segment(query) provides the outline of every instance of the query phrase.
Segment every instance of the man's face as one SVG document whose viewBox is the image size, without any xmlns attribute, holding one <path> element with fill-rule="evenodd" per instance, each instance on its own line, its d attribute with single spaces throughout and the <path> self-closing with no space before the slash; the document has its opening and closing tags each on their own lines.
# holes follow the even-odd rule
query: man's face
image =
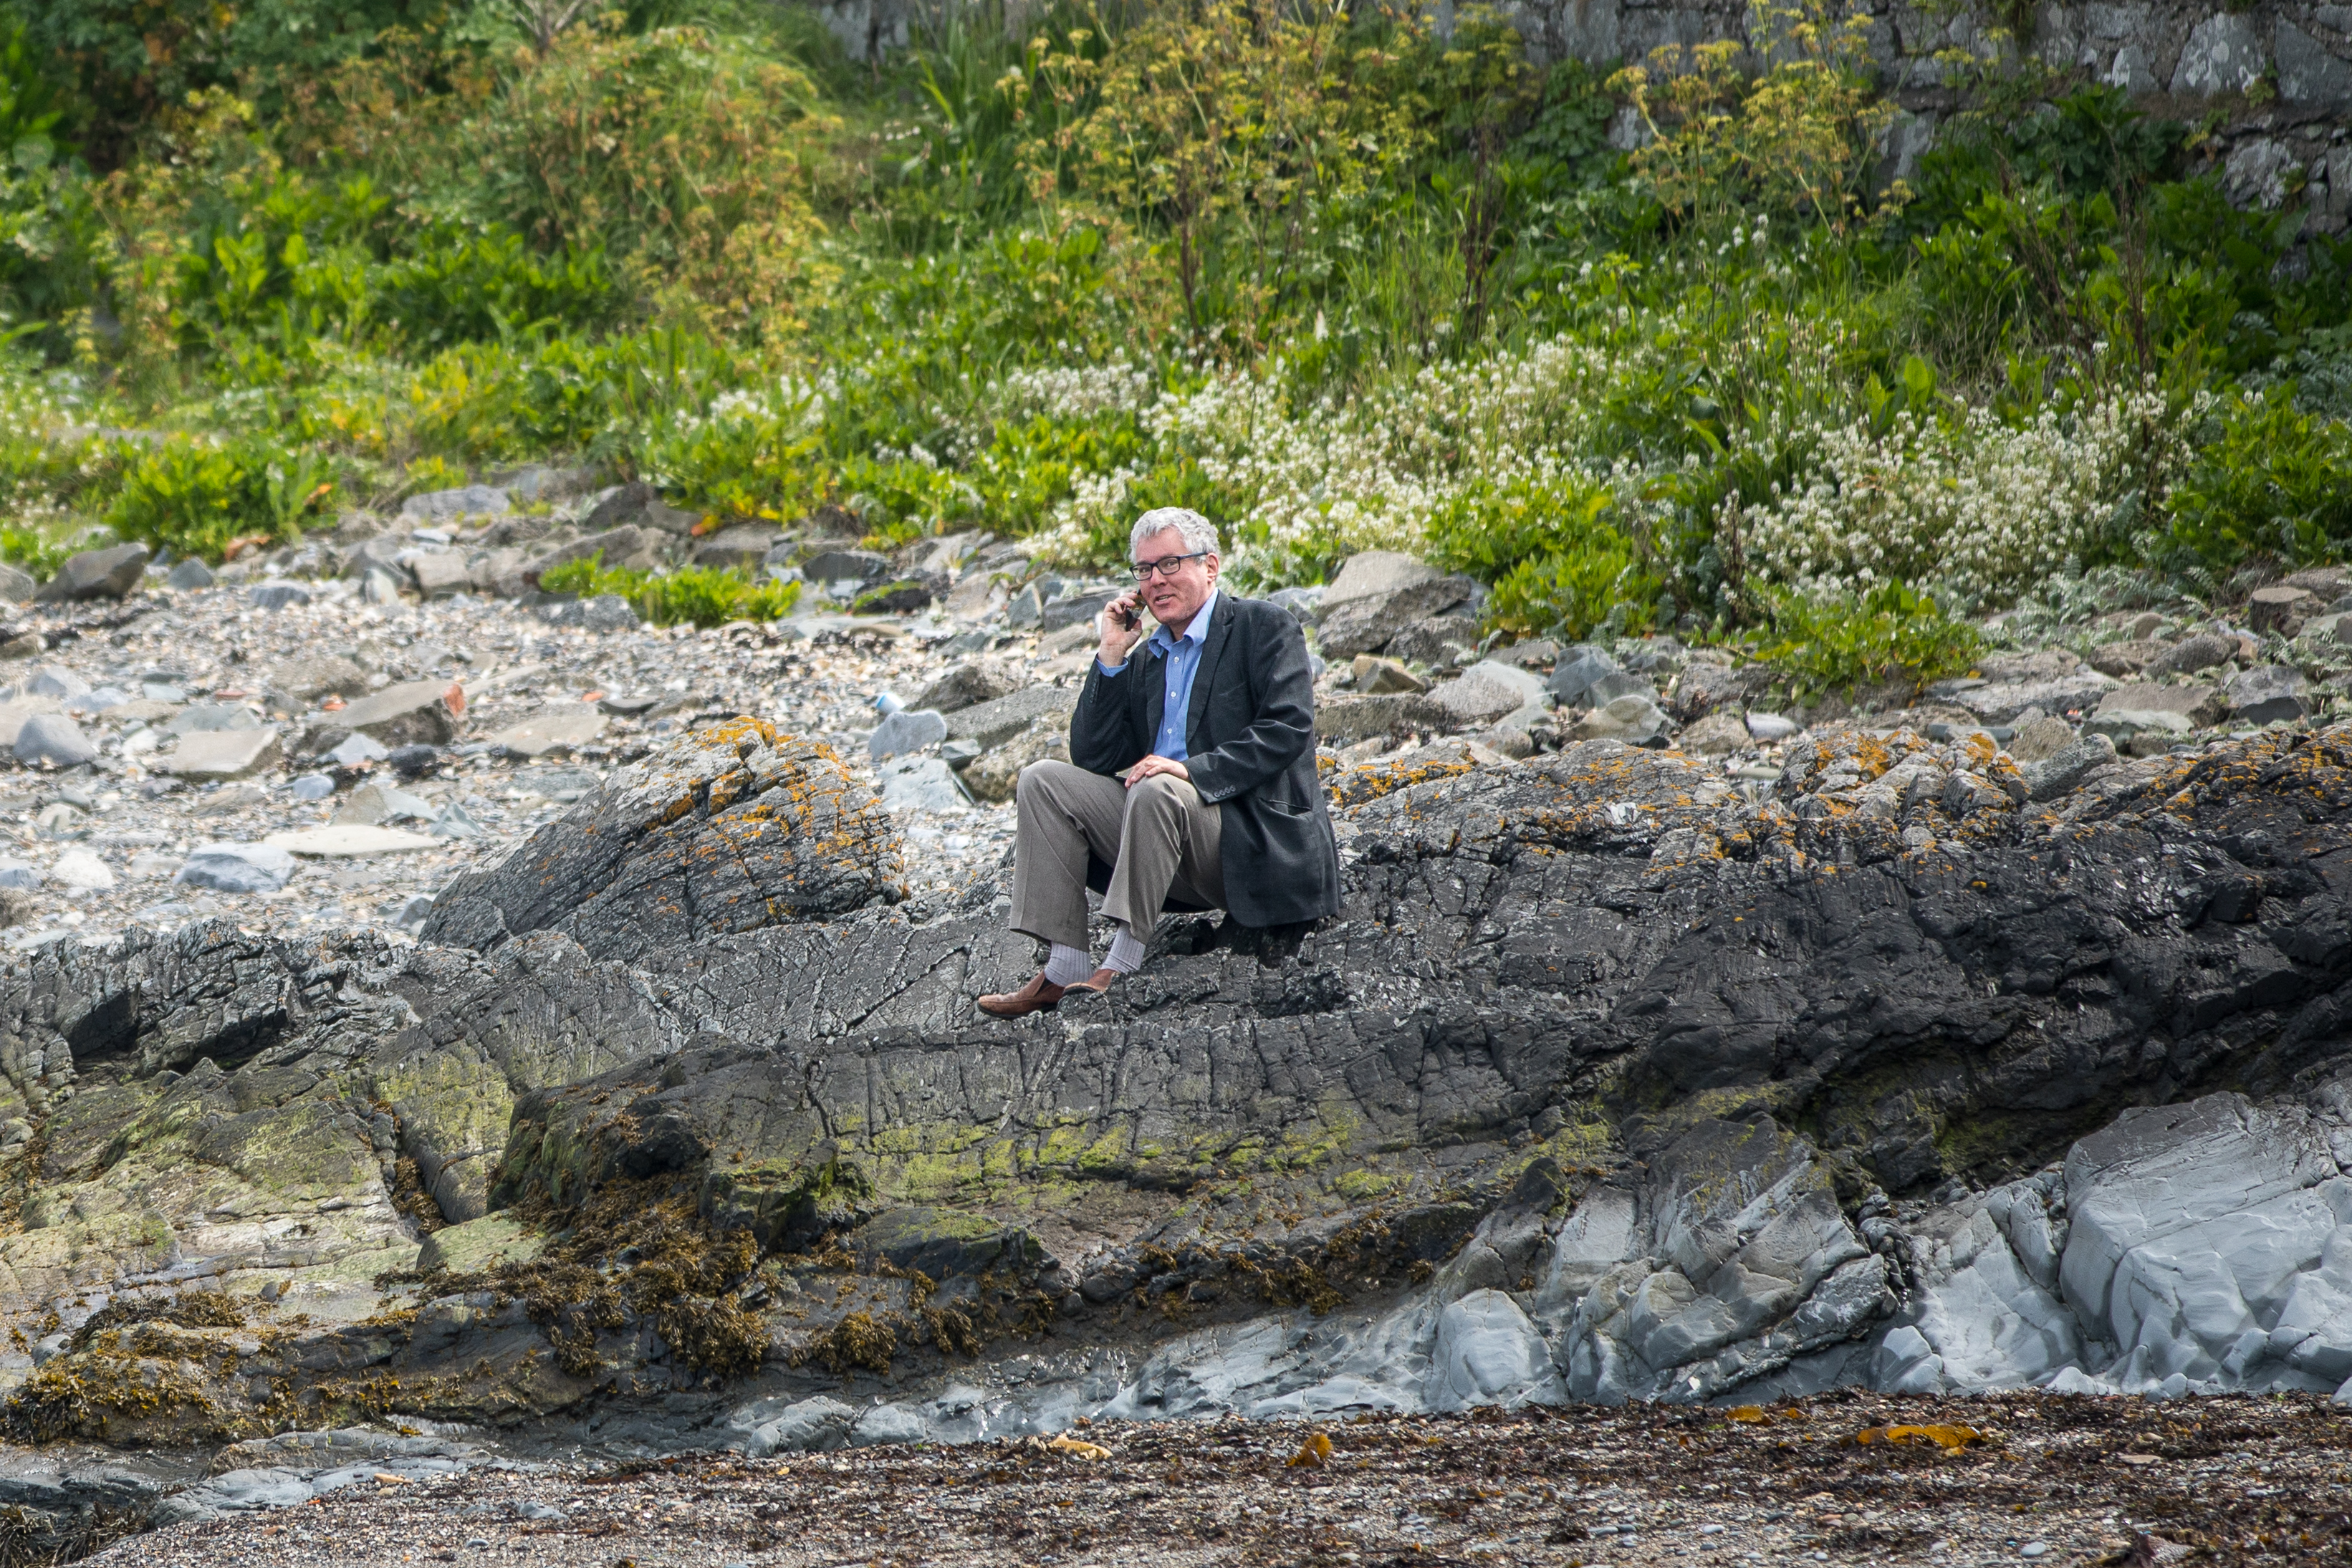
<svg viewBox="0 0 2352 1568">
<path fill-rule="evenodd" d="M 1139 586 L 1145 601 L 1160 624 L 1180 628 L 1188 624 L 1208 598 L 1218 574 L 1219 559 L 1213 554 L 1176 563 L 1171 570 L 1156 570 Z M 1171 528 L 1150 537 L 1136 549 L 1134 559 L 1138 566 L 1171 560 L 1190 553 L 1181 532 Z"/>
</svg>

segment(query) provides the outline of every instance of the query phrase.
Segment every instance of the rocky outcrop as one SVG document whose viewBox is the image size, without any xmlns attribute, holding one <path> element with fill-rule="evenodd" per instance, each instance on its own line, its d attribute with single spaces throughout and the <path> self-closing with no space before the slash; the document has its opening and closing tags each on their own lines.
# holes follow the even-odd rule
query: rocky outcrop
<svg viewBox="0 0 2352 1568">
<path fill-rule="evenodd" d="M 760 720 L 747 719 L 708 729 L 624 772 L 493 870 L 460 877 L 436 904 L 425 939 L 480 948 L 540 929 L 564 932 L 593 955 L 627 958 L 782 921 L 835 915 L 903 896 L 898 852 L 892 831 L 827 748 L 786 739 Z"/>
<path fill-rule="evenodd" d="M 1731 780 L 1685 753 L 1588 741 L 1515 765 L 1428 751 L 1337 772 L 1344 910 L 1314 930 L 1248 933 L 1204 917 L 1166 922 L 1147 968 L 1109 993 L 1015 1023 L 979 1014 L 973 999 L 1034 962 L 986 879 L 949 908 L 888 903 L 894 842 L 826 754 L 748 724 L 708 729 L 625 771 L 502 864 L 444 895 L 424 943 L 267 940 L 216 924 L 96 948 L 53 945 L 0 974 L 0 1299 L 29 1348 L 0 1355 L 15 1435 L 170 1444 L 327 1428 L 373 1411 L 768 1448 L 1055 1430 L 1080 1416 L 1300 1415 L 1584 1400 L 1755 1398 L 1821 1388 L 2336 1389 L 2352 1375 L 2352 1085 L 2342 1083 L 2352 730 L 2276 730 L 2190 756 L 2096 760 L 2047 797 L 1987 740 L 1833 730 L 1791 747 L 1778 780 Z M 242 1507 L 249 1476 L 184 1506 Z"/>
</svg>

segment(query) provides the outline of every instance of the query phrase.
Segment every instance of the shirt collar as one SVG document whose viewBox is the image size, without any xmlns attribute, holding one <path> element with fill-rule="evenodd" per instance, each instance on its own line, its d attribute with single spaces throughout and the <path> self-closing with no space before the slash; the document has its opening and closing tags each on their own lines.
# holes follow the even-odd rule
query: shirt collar
<svg viewBox="0 0 2352 1568">
<path fill-rule="evenodd" d="M 1220 590 L 1213 587 L 1199 611 L 1189 622 L 1182 638 L 1172 638 L 1163 624 L 1155 631 L 1151 642 L 1164 653 L 1172 652 L 1178 641 L 1190 642 L 1197 645 L 1204 642 L 1211 618 L 1217 605 Z"/>
</svg>

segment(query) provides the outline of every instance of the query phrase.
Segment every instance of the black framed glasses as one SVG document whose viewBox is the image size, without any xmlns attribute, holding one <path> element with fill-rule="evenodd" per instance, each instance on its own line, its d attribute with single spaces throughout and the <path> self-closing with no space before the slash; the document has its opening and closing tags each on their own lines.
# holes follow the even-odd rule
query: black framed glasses
<svg viewBox="0 0 2352 1568">
<path fill-rule="evenodd" d="M 1156 572 L 1172 578 L 1182 563 L 1205 558 L 1212 552 L 1204 549 L 1169 557 L 1152 561 L 1131 563 L 1136 580 L 1139 582 L 1148 582 Z"/>
</svg>

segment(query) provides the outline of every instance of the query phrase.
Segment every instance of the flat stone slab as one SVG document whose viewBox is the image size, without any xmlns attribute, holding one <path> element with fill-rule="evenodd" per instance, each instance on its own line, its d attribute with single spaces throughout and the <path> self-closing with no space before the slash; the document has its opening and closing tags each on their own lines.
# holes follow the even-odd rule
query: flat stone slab
<svg viewBox="0 0 2352 1568">
<path fill-rule="evenodd" d="M 246 777 L 275 761 L 279 753 L 279 737 L 275 728 L 261 727 L 193 733 L 183 737 L 174 754 L 155 760 L 154 770 L 186 779 L 227 779 Z"/>
<path fill-rule="evenodd" d="M 414 743 L 445 746 L 457 737 L 463 706 L 462 694 L 454 710 L 448 700 L 453 685 L 435 679 L 396 684 L 352 702 L 338 712 L 325 716 L 321 727 L 364 734 L 388 747 Z"/>
<path fill-rule="evenodd" d="M 492 742 L 513 756 L 532 758 L 569 750 L 601 737 L 609 721 L 594 704 L 569 703 L 546 706 L 491 737 Z"/>
<path fill-rule="evenodd" d="M 984 751 L 992 750 L 1028 728 L 1035 719 L 1050 716 L 1064 719 L 1075 709 L 1077 693 L 1074 688 L 1038 685 L 990 702 L 978 704 L 945 716 L 948 737 L 972 740 Z"/>
<path fill-rule="evenodd" d="M 299 855 L 327 858 L 352 858 L 437 848 L 442 841 L 426 835 L 377 826 L 331 825 L 320 828 L 286 831 L 267 835 L 264 844 Z"/>
</svg>

